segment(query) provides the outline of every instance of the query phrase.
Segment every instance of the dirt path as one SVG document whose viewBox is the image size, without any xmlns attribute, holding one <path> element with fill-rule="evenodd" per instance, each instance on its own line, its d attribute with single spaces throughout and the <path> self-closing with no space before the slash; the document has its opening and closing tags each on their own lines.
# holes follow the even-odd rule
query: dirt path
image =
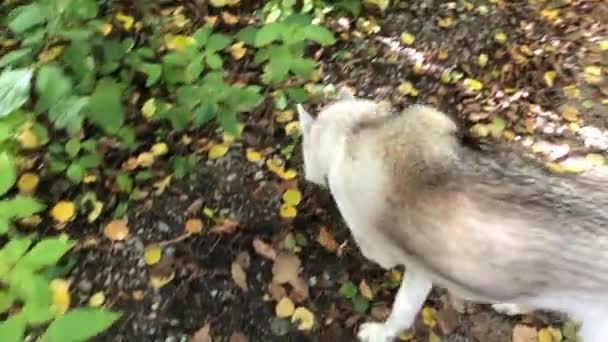
<svg viewBox="0 0 608 342">
<path fill-rule="evenodd" d="M 92 293 L 103 290 L 111 305 L 126 312 L 124 319 L 96 341 L 185 341 L 208 322 L 217 341 L 281 341 L 354 341 L 353 334 L 359 324 L 367 320 L 385 318 L 395 293 L 395 273 L 384 271 L 361 257 L 327 193 L 303 182 L 299 147 L 271 117 L 250 117 L 245 141 L 234 143 L 225 157 L 212 161 L 203 156 L 191 178 L 172 183 L 161 195 L 150 198 L 129 212 L 130 236 L 123 244 L 100 241 L 81 250 L 81 261 L 74 273 L 76 300 L 84 303 Z M 543 151 L 539 155 L 553 160 L 561 171 L 600 162 L 587 154 L 595 151 L 601 156 L 608 145 L 602 133 L 608 113 L 608 76 L 593 83 L 594 67 L 608 68 L 608 52 L 599 50 L 597 37 L 607 37 L 608 3 L 600 1 L 562 1 L 557 8 L 541 1 L 518 2 L 486 1 L 447 2 L 426 0 L 401 3 L 398 9 L 377 17 L 377 27 L 372 20 L 346 24 L 338 20 L 333 25 L 344 40 L 336 47 L 322 53 L 325 84 L 346 84 L 356 89 L 358 96 L 390 100 L 399 107 L 416 102 L 434 104 L 459 118 L 468 128 L 478 123 L 476 133 L 494 142 L 513 144 L 522 150 Z M 552 325 L 558 330 L 564 320 L 544 314 L 510 318 L 493 313 L 486 305 L 462 304 L 437 288 L 426 304 L 437 312 L 431 320 L 419 318 L 412 341 L 511 341 L 515 323 L 542 328 Z M 271 283 L 274 263 L 253 248 L 254 240 L 268 243 L 276 253 L 286 249 L 302 262 L 300 276 L 308 285 L 308 296 L 297 303 L 314 313 L 316 327 L 310 332 L 299 332 L 289 320 L 276 317 Z M 262 161 L 252 162 L 246 159 L 248 147 L 277 155 L 288 145 L 294 153 L 288 165 L 299 173 L 295 180 L 283 180 Z M 220 234 L 209 232 L 218 222 L 205 217 L 203 233 L 170 242 L 182 235 L 185 222 L 206 207 L 212 209 L 216 216 L 239 222 L 236 228 Z M 349 280 L 358 285 L 364 279 L 374 293 L 370 308 L 359 314 L 339 289 Z M 304 194 L 295 219 L 284 219 L 279 216 L 282 191 L 296 185 Z M 142 258 L 146 245 L 162 242 L 164 258 L 156 267 L 147 267 Z M 405 50 L 393 51 L 376 37 L 398 40 L 405 31 L 416 38 Z M 233 262 L 237 260 L 246 273 L 246 292 L 233 281 Z M 483 96 L 462 82 L 466 78 L 475 79 L 492 92 Z M 171 276 L 171 280 L 159 289 L 150 286 L 150 277 Z M 445 83 L 445 70 L 464 73 L 456 83 Z M 318 243 L 322 228 L 334 237 Z M 503 43 L 496 40 L 500 31 L 507 37 Z M 415 91 L 401 88 L 407 80 Z M 479 63 L 481 53 L 487 55 L 487 63 Z M 220 139 L 211 133 L 204 138 Z M 294 291 L 289 285 L 283 290 Z"/>
</svg>

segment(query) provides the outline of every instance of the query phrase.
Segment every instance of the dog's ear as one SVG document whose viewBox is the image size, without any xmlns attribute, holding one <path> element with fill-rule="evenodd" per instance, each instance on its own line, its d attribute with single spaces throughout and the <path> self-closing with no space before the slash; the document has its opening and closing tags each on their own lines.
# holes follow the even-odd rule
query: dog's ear
<svg viewBox="0 0 608 342">
<path fill-rule="evenodd" d="M 296 107 L 298 113 L 300 128 L 302 132 L 306 135 L 309 131 L 311 127 L 315 120 L 311 114 L 310 114 L 305 110 L 301 104 L 297 104 Z"/>
</svg>

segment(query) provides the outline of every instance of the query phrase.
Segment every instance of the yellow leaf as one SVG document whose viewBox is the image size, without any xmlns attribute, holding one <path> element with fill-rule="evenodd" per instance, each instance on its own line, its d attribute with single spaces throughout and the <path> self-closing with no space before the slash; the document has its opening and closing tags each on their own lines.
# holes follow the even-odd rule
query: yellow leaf
<svg viewBox="0 0 608 342">
<path fill-rule="evenodd" d="M 188 219 L 185 224 L 185 231 L 191 234 L 199 234 L 201 233 L 203 229 L 203 225 L 202 220 L 198 219 Z"/>
<path fill-rule="evenodd" d="M 380 10 L 385 11 L 390 3 L 390 0 L 364 0 L 364 2 L 377 6 Z"/>
<path fill-rule="evenodd" d="M 63 279 L 54 279 L 50 282 L 49 287 L 52 293 L 52 304 L 51 308 L 56 315 L 62 315 L 69 309 L 70 305 L 71 299 L 69 291 L 70 283 Z"/>
<path fill-rule="evenodd" d="M 546 328 L 544 328 L 540 330 L 539 329 L 537 338 L 538 342 L 553 342 L 553 338 L 551 332 Z"/>
<path fill-rule="evenodd" d="M 429 336 L 429 342 L 441 342 L 441 338 L 435 333 L 436 332 L 430 331 Z"/>
<path fill-rule="evenodd" d="M 36 189 L 39 183 L 39 178 L 36 174 L 27 172 L 29 173 L 24 173 L 19 179 L 17 185 L 19 192 L 25 194 L 29 194 L 33 193 Z"/>
<path fill-rule="evenodd" d="M 474 7 L 473 3 L 470 2 L 465 0 L 463 4 L 464 4 L 465 9 L 469 11 L 473 9 Z"/>
<path fill-rule="evenodd" d="M 497 32 L 496 34 L 495 32 L 494 38 L 497 42 L 502 43 L 506 42 L 507 38 L 506 34 L 502 32 Z"/>
<path fill-rule="evenodd" d="M 433 307 L 425 306 L 422 311 L 422 315 L 423 323 L 428 326 L 432 328 L 437 324 L 436 317 L 436 311 Z"/>
<path fill-rule="evenodd" d="M 414 332 L 412 330 L 408 329 L 401 332 L 400 332 L 399 336 L 399 340 L 404 341 L 408 341 L 412 340 L 415 336 Z"/>
<path fill-rule="evenodd" d="M 285 110 L 283 111 L 274 113 L 275 121 L 279 123 L 284 123 L 289 122 L 293 120 L 293 110 Z"/>
<path fill-rule="evenodd" d="M 149 167 L 153 165 L 155 161 L 155 157 L 153 153 L 149 152 L 144 152 L 140 154 L 139 154 L 137 158 L 137 165 L 141 167 Z"/>
<path fill-rule="evenodd" d="M 246 292 L 248 291 L 247 279 L 247 275 L 245 271 L 241 265 L 237 261 L 233 261 L 231 265 L 231 272 L 233 280 L 238 287 L 242 290 Z"/>
<path fill-rule="evenodd" d="M 371 289 L 365 280 L 364 278 L 360 283 L 359 286 L 359 290 L 362 296 L 371 301 L 372 299 L 373 301 L 373 294 Z"/>
<path fill-rule="evenodd" d="M 246 151 L 246 157 L 248 161 L 255 163 L 259 162 L 262 158 L 262 157 L 261 153 L 251 148 L 248 148 Z"/>
<path fill-rule="evenodd" d="M 275 308 L 275 312 L 277 317 L 281 318 L 285 318 L 290 317 L 292 316 L 295 310 L 295 307 L 293 302 L 289 297 L 285 296 L 278 302 Z"/>
<path fill-rule="evenodd" d="M 438 60 L 443 61 L 447 59 L 448 57 L 448 49 L 446 48 L 440 48 L 437 56 Z"/>
<path fill-rule="evenodd" d="M 102 35 L 107 36 L 112 31 L 113 27 L 110 23 L 102 23 L 104 24 L 100 25 L 99 30 L 102 34 Z"/>
<path fill-rule="evenodd" d="M 89 184 L 93 183 L 97 181 L 97 175 L 92 171 L 90 171 L 86 173 L 83 179 L 83 183 L 85 184 Z"/>
<path fill-rule="evenodd" d="M 150 99 L 146 100 L 141 109 L 142 114 L 147 118 L 151 118 L 155 114 L 156 110 L 155 98 L 148 98 Z"/>
<path fill-rule="evenodd" d="M 131 297 L 136 301 L 139 301 L 143 300 L 145 296 L 145 292 L 142 290 L 134 290 L 132 293 Z"/>
<path fill-rule="evenodd" d="M 210 0 L 210 4 L 214 7 L 223 7 L 227 5 L 227 0 Z"/>
<path fill-rule="evenodd" d="M 601 83 L 602 79 L 601 72 L 602 74 L 602 68 L 598 66 L 588 66 L 584 68 L 584 73 L 585 73 L 584 77 L 586 82 L 590 84 L 597 84 Z"/>
<path fill-rule="evenodd" d="M 38 215 L 33 215 L 31 216 L 22 218 L 19 221 L 20 226 L 23 227 L 33 229 L 37 228 L 38 225 L 42 222 L 42 218 Z"/>
<path fill-rule="evenodd" d="M 465 79 L 463 83 L 469 90 L 474 91 L 479 91 L 483 89 L 483 84 L 479 81 L 474 79 L 468 78 L 466 79 Z"/>
<path fill-rule="evenodd" d="M 101 201 L 95 201 L 94 204 L 94 206 L 90 213 L 88 215 L 87 219 L 89 223 L 93 223 L 100 215 L 103 209 L 104 205 Z"/>
<path fill-rule="evenodd" d="M 540 13 L 542 17 L 549 21 L 554 21 L 558 18 L 559 14 L 559 10 L 557 9 L 548 10 L 550 9 L 543 9 Z"/>
<path fill-rule="evenodd" d="M 243 58 L 247 52 L 247 48 L 244 47 L 244 42 L 239 42 L 232 44 L 229 49 L 230 52 L 232 56 L 235 60 L 239 60 Z"/>
<path fill-rule="evenodd" d="M 438 20 L 438 25 L 443 28 L 447 28 L 452 26 L 453 22 L 452 18 L 450 17 L 443 17 Z"/>
<path fill-rule="evenodd" d="M 282 197 L 283 200 L 286 205 L 295 206 L 297 206 L 300 202 L 302 198 L 301 192 L 296 188 L 297 189 L 290 189 L 285 191 Z"/>
<path fill-rule="evenodd" d="M 598 46 L 601 51 L 608 51 L 608 39 L 605 39 L 598 42 Z"/>
<path fill-rule="evenodd" d="M 560 329 L 552 326 L 547 327 L 547 329 L 551 335 L 552 337 L 552 342 L 560 342 L 562 341 L 564 337 Z"/>
<path fill-rule="evenodd" d="M 279 177 L 284 180 L 290 180 L 296 177 L 297 176 L 297 172 L 293 169 L 288 169 L 278 175 L 280 176 Z"/>
<path fill-rule="evenodd" d="M 550 87 L 552 87 L 554 83 L 554 80 L 557 75 L 556 71 L 548 71 L 544 73 L 544 80 L 546 84 Z"/>
<path fill-rule="evenodd" d="M 228 145 L 222 144 L 214 144 L 210 149 L 208 153 L 208 158 L 211 159 L 218 159 L 226 155 L 229 149 Z"/>
<path fill-rule="evenodd" d="M 164 192 L 167 187 L 170 183 L 172 178 L 172 175 L 167 175 L 169 176 L 164 177 L 153 184 L 153 186 L 156 190 L 155 192 L 156 194 L 160 194 Z"/>
<path fill-rule="evenodd" d="M 63 46 L 56 46 L 42 52 L 38 55 L 38 60 L 42 63 L 47 63 L 52 61 L 56 59 L 60 56 L 63 50 Z"/>
<path fill-rule="evenodd" d="M 413 96 L 413 97 L 417 96 L 419 92 L 418 91 L 411 82 L 407 81 L 399 85 L 397 89 L 400 94 Z"/>
<path fill-rule="evenodd" d="M 234 15 L 229 12 L 225 11 L 223 11 L 222 14 L 222 19 L 226 24 L 231 25 L 237 24 L 239 20 L 237 16 Z"/>
<path fill-rule="evenodd" d="M 580 89 L 575 85 L 567 85 L 569 86 L 564 86 L 562 89 L 566 96 L 567 96 L 574 99 L 580 97 Z"/>
<path fill-rule="evenodd" d="M 182 51 L 188 47 L 194 45 L 197 41 L 192 37 L 184 35 L 166 35 L 165 38 L 165 44 L 169 50 L 178 51 Z"/>
<path fill-rule="evenodd" d="M 16 139 L 20 144 L 22 148 L 27 150 L 36 148 L 40 146 L 40 141 L 31 128 L 32 127 L 31 123 L 26 123 L 20 128 L 19 132 L 16 136 Z"/>
<path fill-rule="evenodd" d="M 283 204 L 280 208 L 280 216 L 283 218 L 292 218 L 296 216 L 297 214 L 297 209 L 293 206 L 287 204 Z"/>
<path fill-rule="evenodd" d="M 415 36 L 408 32 L 404 32 L 400 35 L 400 39 L 402 43 L 406 45 L 410 45 L 414 43 L 415 41 Z"/>
<path fill-rule="evenodd" d="M 160 156 L 164 155 L 168 153 L 169 149 L 167 144 L 163 142 L 162 142 L 154 144 L 151 148 L 151 151 L 154 156 Z"/>
<path fill-rule="evenodd" d="M 478 65 L 481 67 L 485 67 L 487 65 L 488 59 L 488 55 L 486 54 L 480 54 L 478 58 Z"/>
<path fill-rule="evenodd" d="M 577 108 L 570 105 L 566 105 L 561 107 L 561 114 L 563 118 L 567 120 L 567 121 L 574 122 L 578 120 L 578 110 Z"/>
<path fill-rule="evenodd" d="M 108 223 L 104 228 L 104 235 L 109 239 L 115 241 L 119 241 L 124 240 L 127 236 L 129 231 L 128 229 L 127 220 L 123 219 L 117 219 Z"/>
<path fill-rule="evenodd" d="M 287 123 L 284 127 L 286 134 L 290 136 L 295 134 L 299 132 L 300 130 L 300 126 L 299 121 L 294 121 Z"/>
<path fill-rule="evenodd" d="M 292 322 L 297 324 L 298 330 L 307 331 L 311 330 L 314 325 L 315 321 L 314 315 L 311 311 L 304 307 L 298 307 L 294 312 L 292 316 Z"/>
<path fill-rule="evenodd" d="M 150 278 L 150 282 L 151 286 L 157 289 L 164 287 L 166 285 L 173 280 L 175 276 L 175 272 L 173 270 L 169 275 L 165 276 L 151 276 Z"/>
<path fill-rule="evenodd" d="M 116 19 L 122 24 L 124 29 L 128 30 L 133 26 L 134 22 L 134 18 L 121 12 L 120 12 L 116 14 Z"/>
<path fill-rule="evenodd" d="M 161 260 L 162 256 L 162 251 L 159 245 L 152 245 L 147 247 L 146 247 L 144 251 L 144 261 L 146 265 L 153 265 L 157 263 Z"/>
<path fill-rule="evenodd" d="M 64 223 L 70 221 L 74 217 L 75 213 L 75 206 L 74 202 L 68 201 L 60 201 L 51 209 L 51 215 L 54 219 L 56 221 L 60 223 Z"/>
<path fill-rule="evenodd" d="M 104 292 L 102 291 L 98 291 L 100 292 L 97 292 L 90 297 L 88 302 L 89 306 L 94 307 L 98 307 L 102 305 L 105 301 L 106 298 Z"/>
</svg>

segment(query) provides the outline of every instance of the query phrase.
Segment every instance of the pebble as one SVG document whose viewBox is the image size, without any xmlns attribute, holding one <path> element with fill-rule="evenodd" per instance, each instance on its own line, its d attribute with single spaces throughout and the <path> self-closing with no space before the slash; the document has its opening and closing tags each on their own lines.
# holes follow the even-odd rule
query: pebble
<svg viewBox="0 0 608 342">
<path fill-rule="evenodd" d="M 89 293 L 92 289 L 92 283 L 89 281 L 85 279 L 82 279 L 78 284 L 78 289 L 82 292 Z"/>
<path fill-rule="evenodd" d="M 162 232 L 168 232 L 170 229 L 169 225 L 166 223 L 162 221 L 159 221 L 158 224 L 158 230 Z"/>
<path fill-rule="evenodd" d="M 264 179 L 264 171 L 262 170 L 258 171 L 254 174 L 254 180 L 256 181 L 260 181 L 260 180 Z"/>
</svg>

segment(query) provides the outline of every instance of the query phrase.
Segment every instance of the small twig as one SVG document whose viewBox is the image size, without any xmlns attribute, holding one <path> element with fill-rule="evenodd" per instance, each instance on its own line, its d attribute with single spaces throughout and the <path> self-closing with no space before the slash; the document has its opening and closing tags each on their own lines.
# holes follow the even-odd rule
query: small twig
<svg viewBox="0 0 608 342">
<path fill-rule="evenodd" d="M 191 233 L 187 232 L 175 238 L 159 242 L 158 245 L 160 247 L 164 247 L 171 244 L 175 243 L 180 242 L 188 238 L 192 235 Z"/>
</svg>

